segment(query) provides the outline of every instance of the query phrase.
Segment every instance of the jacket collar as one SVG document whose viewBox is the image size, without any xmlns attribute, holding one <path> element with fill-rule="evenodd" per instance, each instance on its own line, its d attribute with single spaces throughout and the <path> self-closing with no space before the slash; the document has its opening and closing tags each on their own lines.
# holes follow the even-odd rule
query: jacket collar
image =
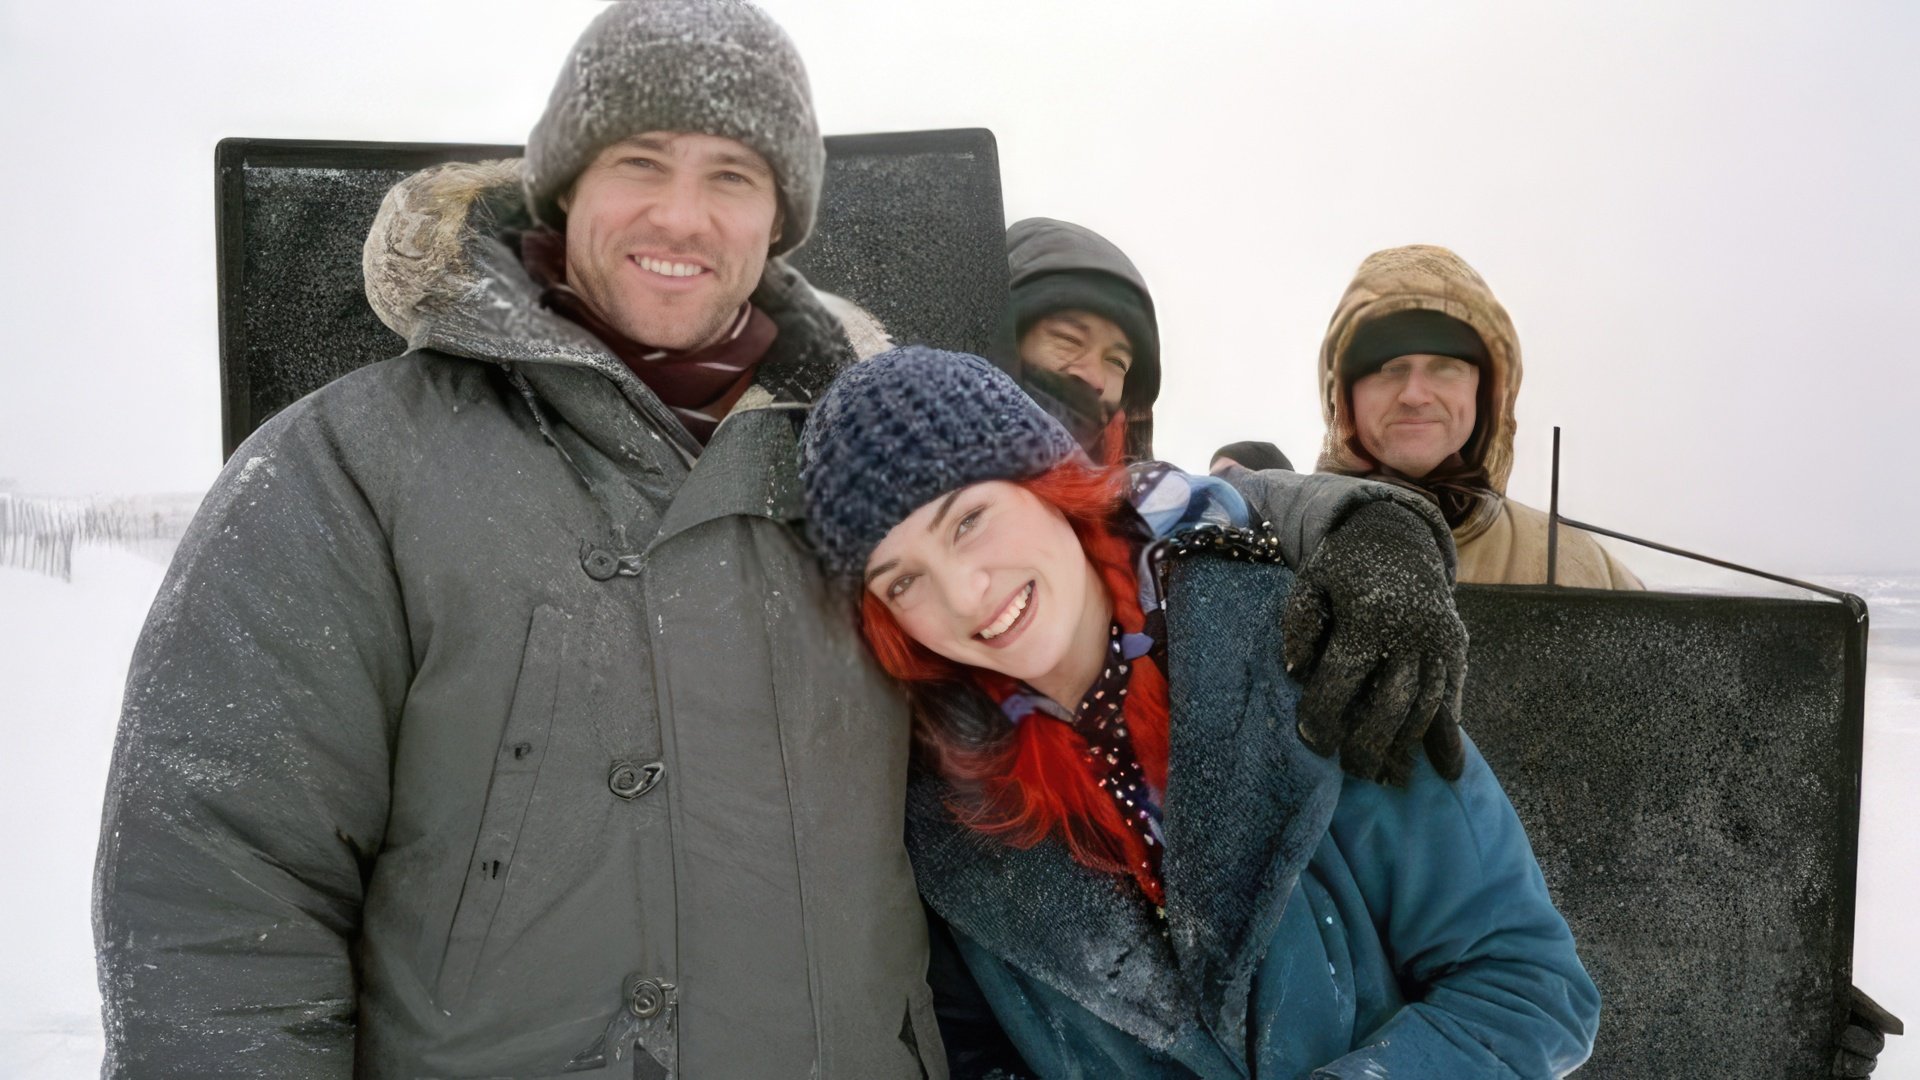
<svg viewBox="0 0 1920 1080">
<path fill-rule="evenodd" d="M 795 524 L 804 519 L 804 501 L 798 473 L 798 429 L 808 412 L 803 405 L 776 404 L 758 408 L 738 409 L 723 420 L 690 475 L 673 498 L 649 551 L 697 525 L 726 516 L 742 515 Z"/>
<path fill-rule="evenodd" d="M 1150 906 L 1129 883 L 1081 868 L 1053 838 L 1023 852 L 958 824 L 944 805 L 949 788 L 929 773 L 916 776 L 909 795 L 909 844 L 923 896 L 943 918 L 981 947 L 1154 1049 L 1180 1054 L 1203 1030 L 1245 1070 L 1246 1020 L 1252 977 L 1304 868 L 1325 834 L 1342 784 L 1336 763 L 1311 753 L 1297 736 L 1294 716 L 1299 690 L 1282 669 L 1281 614 L 1293 576 L 1282 566 L 1235 563 L 1202 555 L 1171 566 L 1166 610 L 1171 716 L 1169 787 L 1164 814 L 1168 936 L 1162 938 Z"/>
</svg>

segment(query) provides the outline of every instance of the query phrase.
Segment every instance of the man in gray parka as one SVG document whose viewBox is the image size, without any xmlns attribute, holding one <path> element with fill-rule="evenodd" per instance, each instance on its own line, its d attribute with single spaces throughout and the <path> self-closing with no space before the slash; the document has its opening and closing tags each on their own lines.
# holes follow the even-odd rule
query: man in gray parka
<svg viewBox="0 0 1920 1080">
<path fill-rule="evenodd" d="M 437 1077 L 941 1077 L 947 1070 L 925 980 L 926 933 L 902 841 L 908 727 L 903 699 L 861 649 L 845 599 L 829 593 L 801 529 L 794 432 L 808 402 L 879 332 L 851 306 L 816 293 L 781 257 L 809 234 L 825 163 L 803 66 L 783 31 L 738 0 L 610 4 L 576 44 L 521 162 L 438 167 L 391 191 L 365 246 L 368 299 L 409 351 L 340 379 L 272 418 L 238 450 L 207 497 L 158 595 L 130 671 L 98 854 L 95 921 L 110 1076 Z M 1464 648 L 1447 598 L 1445 528 L 1355 481 L 1344 492 L 1276 493 L 1266 508 L 1334 620 L 1316 669 L 1340 718 L 1357 656 L 1445 672 Z M 1403 589 L 1361 588 L 1358 566 L 1385 561 Z"/>
</svg>

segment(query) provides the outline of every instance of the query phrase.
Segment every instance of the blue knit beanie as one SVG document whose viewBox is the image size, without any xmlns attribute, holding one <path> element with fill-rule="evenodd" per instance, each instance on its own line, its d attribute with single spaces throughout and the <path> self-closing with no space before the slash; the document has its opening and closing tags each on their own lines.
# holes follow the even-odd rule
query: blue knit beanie
<svg viewBox="0 0 1920 1080">
<path fill-rule="evenodd" d="M 955 489 L 990 480 L 1017 480 L 1039 475 L 1080 451 L 1070 434 L 1028 397 L 1009 376 L 977 356 L 907 345 L 852 365 L 831 384 L 814 406 L 801 437 L 800 470 L 810 531 L 829 575 L 845 585 L 858 585 L 871 552 L 892 528 L 922 506 Z"/>
</svg>

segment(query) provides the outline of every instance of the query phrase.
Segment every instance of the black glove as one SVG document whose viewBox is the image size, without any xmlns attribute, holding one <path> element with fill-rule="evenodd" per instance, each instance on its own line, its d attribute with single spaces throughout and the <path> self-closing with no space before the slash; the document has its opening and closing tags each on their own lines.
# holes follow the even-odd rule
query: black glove
<svg viewBox="0 0 1920 1080">
<path fill-rule="evenodd" d="M 1904 1024 L 1856 987 L 1851 987 L 1851 1008 L 1847 1023 L 1838 1036 L 1832 1075 L 1836 1077 L 1855 1078 L 1868 1076 L 1876 1069 L 1878 1057 L 1884 1047 L 1886 1034 L 1904 1034 Z"/>
<path fill-rule="evenodd" d="M 1467 632 L 1456 611 L 1445 565 L 1432 528 L 1411 510 L 1383 500 L 1355 510 L 1325 538 L 1300 569 L 1283 620 L 1286 667 L 1306 684 L 1298 709 L 1300 735 L 1309 747 L 1324 756 L 1339 751 L 1344 770 L 1363 779 L 1404 784 L 1412 772 L 1415 746 L 1422 744 L 1439 774 L 1457 780 L 1465 763 L 1458 714 L 1466 666 Z"/>
</svg>

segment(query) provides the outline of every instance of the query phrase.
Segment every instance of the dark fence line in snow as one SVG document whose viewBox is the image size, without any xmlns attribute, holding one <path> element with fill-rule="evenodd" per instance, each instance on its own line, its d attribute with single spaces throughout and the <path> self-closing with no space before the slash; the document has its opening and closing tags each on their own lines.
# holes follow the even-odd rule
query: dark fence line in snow
<svg viewBox="0 0 1920 1080">
<path fill-rule="evenodd" d="M 83 499 L 32 497 L 0 493 L 0 567 L 15 567 L 71 581 L 75 546 L 104 545 L 163 559 L 171 554 L 199 502 L 199 496 L 130 496 Z"/>
</svg>

